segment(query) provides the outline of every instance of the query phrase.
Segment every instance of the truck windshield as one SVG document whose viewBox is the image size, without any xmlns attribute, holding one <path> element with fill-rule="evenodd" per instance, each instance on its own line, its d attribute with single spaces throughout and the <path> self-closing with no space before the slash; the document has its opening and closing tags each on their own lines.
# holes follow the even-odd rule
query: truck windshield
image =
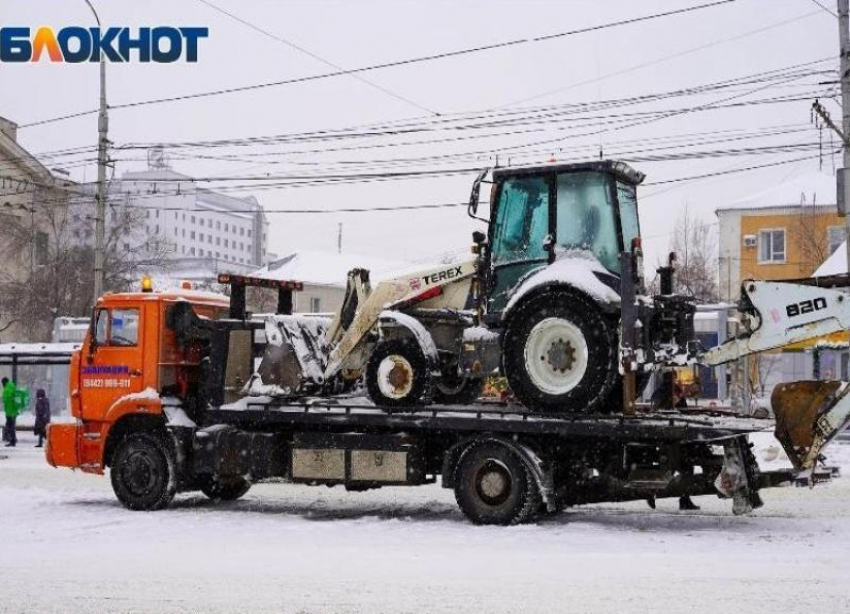
<svg viewBox="0 0 850 614">
<path fill-rule="evenodd" d="M 584 250 L 591 251 L 604 267 L 616 273 L 620 272 L 619 256 L 620 252 L 614 206 L 610 186 L 611 176 L 597 172 L 575 172 L 560 174 L 557 181 L 557 245 L 563 250 Z"/>
</svg>

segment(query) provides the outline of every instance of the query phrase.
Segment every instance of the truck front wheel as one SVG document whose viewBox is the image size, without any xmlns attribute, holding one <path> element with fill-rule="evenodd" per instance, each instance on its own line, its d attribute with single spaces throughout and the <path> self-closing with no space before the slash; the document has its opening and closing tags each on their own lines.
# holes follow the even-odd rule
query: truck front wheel
<svg viewBox="0 0 850 614">
<path fill-rule="evenodd" d="M 510 525 L 524 522 L 531 518 L 539 508 L 541 499 L 539 488 L 532 474 L 517 454 L 504 445 L 491 442 L 474 445 L 462 455 L 458 465 L 455 483 L 455 494 L 458 505 L 465 516 L 475 524 Z"/>
<path fill-rule="evenodd" d="M 597 305 L 570 292 L 554 291 L 540 296 L 519 307 L 508 323 L 503 342 L 503 366 L 511 389 L 523 405 L 533 409 L 551 412 L 582 412 L 603 408 L 618 377 L 616 333 L 613 326 L 604 318 Z"/>
<path fill-rule="evenodd" d="M 128 436 L 119 443 L 114 455 L 110 473 L 113 489 L 120 502 L 128 509 L 144 511 L 161 509 L 167 506 L 175 495 L 177 483 L 173 456 L 161 439 L 152 434 L 146 433 Z"/>
</svg>

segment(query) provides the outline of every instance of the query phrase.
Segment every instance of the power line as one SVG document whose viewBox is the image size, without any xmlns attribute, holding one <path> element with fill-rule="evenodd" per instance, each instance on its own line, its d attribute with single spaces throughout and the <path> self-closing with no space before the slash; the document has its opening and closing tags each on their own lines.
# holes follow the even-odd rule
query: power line
<svg viewBox="0 0 850 614">
<path fill-rule="evenodd" d="M 318 61 L 338 71 L 347 71 L 342 66 L 330 61 L 303 47 L 252 23 L 214 4 L 208 0 L 197 0 L 212 9 L 262 34 Z M 424 106 L 360 75 L 353 74 L 349 76 L 396 99 L 435 116 L 440 116 L 439 112 Z"/>
<path fill-rule="evenodd" d="M 818 0 L 811 0 L 811 3 L 812 2 L 822 9 L 822 10 L 826 12 L 837 19 L 838 15 L 834 12 L 825 6 Z"/>
<path fill-rule="evenodd" d="M 716 0 L 708 3 L 662 12 L 541 36 L 518 39 L 452 51 L 365 66 L 357 68 L 295 78 L 213 90 L 182 95 L 111 105 L 110 110 L 125 109 L 223 95 L 315 81 L 342 76 L 417 64 L 528 44 L 544 42 L 561 38 L 644 22 L 661 18 L 684 14 L 732 3 L 737 0 Z M 42 125 L 77 117 L 94 114 L 98 110 L 90 110 L 62 116 L 20 124 L 19 129 Z"/>
</svg>

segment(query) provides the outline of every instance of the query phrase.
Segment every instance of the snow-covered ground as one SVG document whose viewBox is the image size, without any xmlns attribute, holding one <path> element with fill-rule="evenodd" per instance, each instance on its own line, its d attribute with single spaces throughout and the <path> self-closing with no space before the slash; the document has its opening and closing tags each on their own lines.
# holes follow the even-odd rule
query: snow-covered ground
<svg viewBox="0 0 850 614">
<path fill-rule="evenodd" d="M 255 486 L 241 502 L 215 505 L 199 495 L 180 495 L 169 511 L 136 514 L 122 509 L 112 495 L 108 479 L 48 468 L 28 433 L 16 449 L 0 448 L 0 612 L 139 613 L 302 613 L 419 612 L 431 614 L 466 612 L 510 613 L 599 612 L 616 614 L 706 612 L 848 612 L 850 603 L 850 443 L 833 444 L 830 461 L 844 466 L 846 477 L 814 489 L 786 488 L 763 491 L 766 506 L 749 517 L 732 517 L 730 502 L 708 497 L 698 499 L 702 511 L 679 513 L 675 501 L 660 501 L 655 512 L 642 503 L 583 507 L 533 525 L 505 528 L 468 525 L 455 506 L 452 493 L 435 486 L 348 493 L 342 490 L 269 484 Z"/>
</svg>

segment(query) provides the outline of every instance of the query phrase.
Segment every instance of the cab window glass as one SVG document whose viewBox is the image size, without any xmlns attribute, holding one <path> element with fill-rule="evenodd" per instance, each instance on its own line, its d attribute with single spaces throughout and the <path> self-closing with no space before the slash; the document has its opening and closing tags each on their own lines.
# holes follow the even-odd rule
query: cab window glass
<svg viewBox="0 0 850 614">
<path fill-rule="evenodd" d="M 138 344 L 139 324 L 139 313 L 138 309 L 112 309 L 111 325 L 110 344 L 114 346 L 134 346 Z"/>
<path fill-rule="evenodd" d="M 508 179 L 503 183 L 494 231 L 493 260 L 495 264 L 539 259 L 544 261 L 548 256 L 544 246 L 549 226 L 549 185 L 545 178 L 540 177 Z"/>
<path fill-rule="evenodd" d="M 98 310 L 95 315 L 95 323 L 94 327 L 95 335 L 95 341 L 97 345 L 104 345 L 107 343 L 108 335 L 108 320 L 109 312 L 106 310 Z"/>
<path fill-rule="evenodd" d="M 604 267 L 619 274 L 620 267 L 619 260 L 620 249 L 618 239 L 614 206 L 609 189 L 609 177 L 603 174 L 594 172 L 577 172 L 559 175 L 557 187 L 557 243 L 561 248 L 569 250 L 586 250 L 592 252 Z"/>
</svg>

